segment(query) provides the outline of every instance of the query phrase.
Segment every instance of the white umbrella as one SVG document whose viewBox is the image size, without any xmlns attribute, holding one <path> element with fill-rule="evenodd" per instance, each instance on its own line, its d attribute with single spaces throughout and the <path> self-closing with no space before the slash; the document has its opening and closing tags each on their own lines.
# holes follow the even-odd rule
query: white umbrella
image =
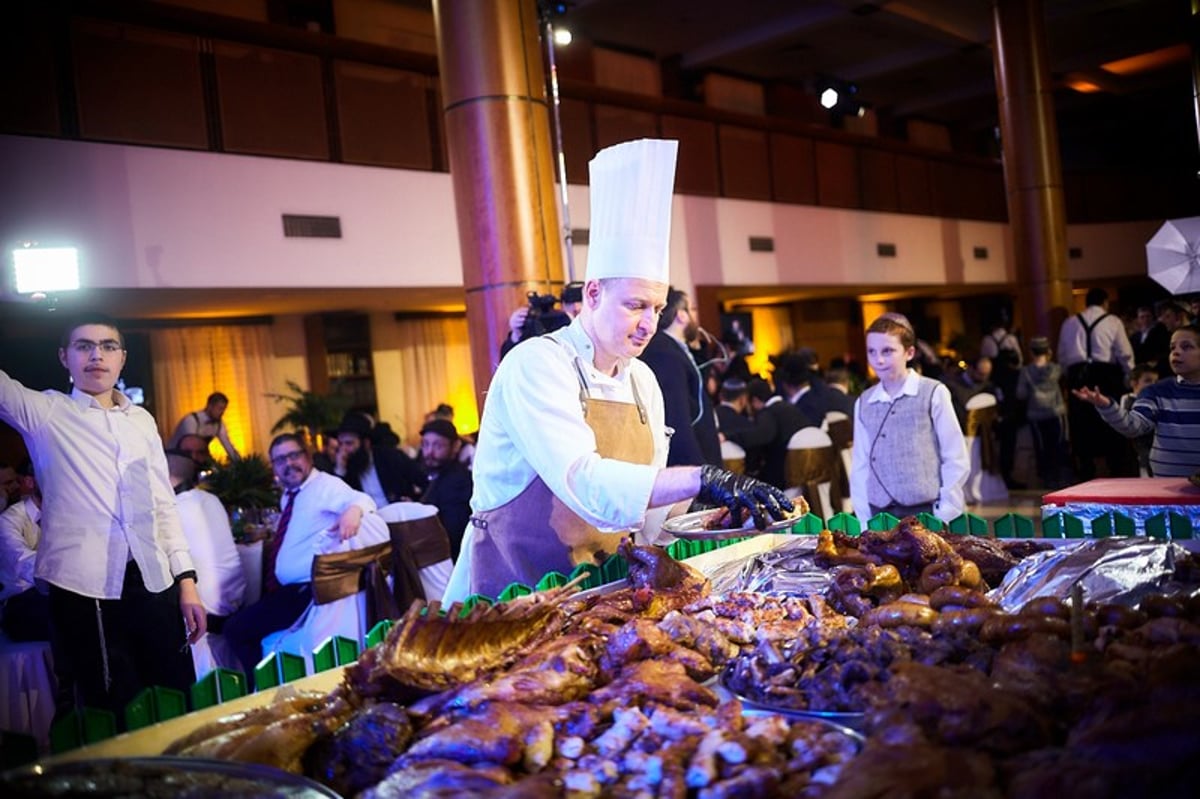
<svg viewBox="0 0 1200 799">
<path fill-rule="evenodd" d="M 1149 241 L 1146 246 L 1148 265 L 1148 275 L 1173 294 L 1177 295 L 1200 292 L 1200 216 L 1167 221 Z"/>
</svg>

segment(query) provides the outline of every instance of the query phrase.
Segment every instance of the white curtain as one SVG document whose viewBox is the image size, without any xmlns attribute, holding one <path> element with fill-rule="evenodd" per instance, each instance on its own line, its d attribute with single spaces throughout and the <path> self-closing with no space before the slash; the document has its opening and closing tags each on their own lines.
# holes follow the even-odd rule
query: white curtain
<svg viewBox="0 0 1200 799">
<path fill-rule="evenodd" d="M 425 415 L 442 402 L 455 408 L 454 423 L 461 434 L 478 430 L 479 418 L 475 394 L 466 316 L 452 315 L 395 319 L 389 314 L 374 314 L 371 331 L 378 405 L 381 419 L 388 421 L 407 444 L 416 444 Z"/>
<path fill-rule="evenodd" d="M 203 408 L 208 395 L 216 390 L 226 394 L 231 400 L 223 418 L 234 446 L 243 454 L 264 453 L 271 437 L 270 430 L 280 412 L 267 396 L 274 386 L 271 370 L 273 351 L 269 327 L 264 325 L 222 325 L 218 326 L 193 326 L 153 330 L 150 335 L 154 377 L 157 422 L 164 441 L 172 434 L 178 421 L 187 414 Z M 218 441 L 213 448 L 214 456 L 222 457 L 221 446 Z"/>
</svg>

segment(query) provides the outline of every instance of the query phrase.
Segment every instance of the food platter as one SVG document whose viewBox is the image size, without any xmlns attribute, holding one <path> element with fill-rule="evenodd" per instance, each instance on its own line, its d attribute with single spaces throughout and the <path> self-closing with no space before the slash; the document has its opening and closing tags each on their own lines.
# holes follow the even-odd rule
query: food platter
<svg viewBox="0 0 1200 799">
<path fill-rule="evenodd" d="M 722 677 L 722 687 L 732 696 L 740 700 L 748 713 L 753 711 L 762 714 L 775 714 L 790 719 L 816 721 L 822 722 L 842 732 L 861 738 L 860 732 L 865 729 L 866 714 L 862 712 L 848 712 L 805 710 L 783 705 L 778 705 L 752 699 L 729 688 Z"/>
<path fill-rule="evenodd" d="M 684 514 L 668 519 L 662 526 L 663 531 L 681 539 L 695 541 L 718 541 L 770 533 L 787 532 L 803 513 L 799 501 L 796 510 L 783 519 L 771 521 L 764 529 L 757 529 L 752 518 L 748 518 L 742 526 L 737 528 L 713 527 L 713 522 L 727 511 L 724 509 L 708 509 Z"/>
<path fill-rule="evenodd" d="M 315 781 L 274 768 L 250 763 L 182 757 L 136 757 L 69 761 L 46 765 L 36 765 L 0 774 L 0 788 L 9 799 L 25 797 L 112 797 L 176 795 L 217 799 L 235 799 L 239 797 L 277 797 L 281 799 L 338 799 L 340 795 Z"/>
</svg>

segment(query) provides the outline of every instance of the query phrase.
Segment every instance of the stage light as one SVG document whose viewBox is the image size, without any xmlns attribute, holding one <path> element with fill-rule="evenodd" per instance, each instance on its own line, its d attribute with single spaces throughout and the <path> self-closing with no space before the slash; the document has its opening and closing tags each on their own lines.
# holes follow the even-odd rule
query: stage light
<svg viewBox="0 0 1200 799">
<path fill-rule="evenodd" d="M 820 105 L 828 110 L 834 109 L 839 101 L 839 94 L 836 89 L 829 87 L 821 91 L 820 96 Z"/>
<path fill-rule="evenodd" d="M 553 37 L 555 45 L 560 46 L 567 46 L 572 42 L 573 38 L 569 29 L 558 27 L 553 28 Z"/>
<path fill-rule="evenodd" d="M 78 249 L 71 247 L 39 247 L 33 242 L 27 242 L 12 251 L 14 286 L 16 293 L 32 295 L 79 289 Z"/>
</svg>

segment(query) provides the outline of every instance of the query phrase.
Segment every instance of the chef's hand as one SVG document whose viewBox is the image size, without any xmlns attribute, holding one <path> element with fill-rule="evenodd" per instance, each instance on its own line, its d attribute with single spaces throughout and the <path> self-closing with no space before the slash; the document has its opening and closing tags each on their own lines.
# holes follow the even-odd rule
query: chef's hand
<svg viewBox="0 0 1200 799">
<path fill-rule="evenodd" d="M 345 541 L 357 535 L 361 521 L 363 517 L 363 511 L 361 507 L 352 504 L 341 514 L 337 522 L 329 528 L 330 532 L 337 532 L 341 541 Z"/>
<path fill-rule="evenodd" d="M 701 487 L 696 500 L 726 507 L 730 510 L 734 527 L 741 526 L 746 511 L 753 517 L 756 528 L 763 530 L 768 524 L 767 514 L 776 521 L 783 518 L 795 508 L 783 491 L 771 485 L 748 476 L 736 474 L 711 465 L 703 465 L 701 469 L 700 479 Z"/>
</svg>

